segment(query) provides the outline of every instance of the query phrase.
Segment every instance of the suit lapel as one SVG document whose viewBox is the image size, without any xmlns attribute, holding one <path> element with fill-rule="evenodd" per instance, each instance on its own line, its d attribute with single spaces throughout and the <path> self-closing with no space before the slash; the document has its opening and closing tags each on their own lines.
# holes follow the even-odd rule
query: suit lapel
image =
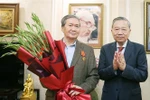
<svg viewBox="0 0 150 100">
<path fill-rule="evenodd" d="M 113 43 L 112 43 L 109 49 L 111 58 L 112 60 L 114 58 L 114 54 L 116 50 L 116 42 L 115 42 Z"/>
<path fill-rule="evenodd" d="M 125 57 L 126 63 L 131 54 L 133 50 L 132 42 L 128 40 L 128 41 L 125 51 L 124 55 Z M 111 57 L 111 59 L 113 59 L 115 51 L 117 50 L 116 46 L 116 42 L 112 43 L 110 47 L 112 48 L 109 48 L 110 53 Z"/>
<path fill-rule="evenodd" d="M 126 63 L 131 54 L 133 50 L 132 42 L 130 42 L 129 39 L 125 50 L 124 56 L 125 56 Z"/>
<path fill-rule="evenodd" d="M 82 46 L 78 40 L 76 43 L 75 53 L 74 53 L 72 61 L 71 66 L 75 66 L 77 62 L 79 59 L 80 56 L 81 58 L 80 52 L 81 54 L 81 46 Z"/>
</svg>

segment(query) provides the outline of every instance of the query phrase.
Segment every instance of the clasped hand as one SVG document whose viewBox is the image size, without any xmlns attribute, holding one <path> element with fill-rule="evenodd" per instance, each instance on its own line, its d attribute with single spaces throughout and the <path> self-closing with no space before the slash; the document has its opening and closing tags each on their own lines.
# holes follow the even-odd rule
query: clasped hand
<svg viewBox="0 0 150 100">
<path fill-rule="evenodd" d="M 125 68 L 126 66 L 125 57 L 124 59 L 124 54 L 120 53 L 122 52 L 117 52 L 117 50 L 114 55 L 113 64 L 114 71 L 115 70 L 120 69 L 122 72 Z"/>
</svg>

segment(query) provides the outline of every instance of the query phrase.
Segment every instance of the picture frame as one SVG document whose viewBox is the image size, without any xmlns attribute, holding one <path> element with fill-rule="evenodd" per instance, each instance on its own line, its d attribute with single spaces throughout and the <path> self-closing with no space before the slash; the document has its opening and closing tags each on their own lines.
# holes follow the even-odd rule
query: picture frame
<svg viewBox="0 0 150 100">
<path fill-rule="evenodd" d="M 146 0 L 144 2 L 144 44 L 146 52 L 147 53 L 149 53 L 150 55 L 150 1 Z"/>
<path fill-rule="evenodd" d="M 78 38 L 78 40 L 82 42 L 91 46 L 96 49 L 100 49 L 103 43 L 103 4 L 101 3 L 96 3 L 90 4 L 92 3 L 88 4 L 90 3 L 86 4 L 72 3 L 70 4 L 69 5 L 69 14 L 76 15 L 80 20 L 80 26 L 81 24 L 80 32 Z"/>
<path fill-rule="evenodd" d="M 19 23 L 19 3 L 0 3 L 0 36 L 7 35 L 5 34 L 9 34 L 13 33 L 12 34 L 17 32 L 16 28 L 15 30 L 16 27 Z"/>
</svg>

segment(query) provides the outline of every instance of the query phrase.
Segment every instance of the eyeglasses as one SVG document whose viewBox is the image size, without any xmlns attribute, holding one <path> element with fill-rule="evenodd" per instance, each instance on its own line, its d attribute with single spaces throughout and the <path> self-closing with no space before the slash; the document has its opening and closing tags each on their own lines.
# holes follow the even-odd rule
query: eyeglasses
<svg viewBox="0 0 150 100">
<path fill-rule="evenodd" d="M 85 26 L 89 28 L 94 26 L 95 25 L 90 22 L 92 21 L 86 21 L 81 18 L 80 17 L 80 21 L 84 22 L 84 27 Z M 81 23 L 82 24 L 83 26 L 83 23 Z"/>
</svg>

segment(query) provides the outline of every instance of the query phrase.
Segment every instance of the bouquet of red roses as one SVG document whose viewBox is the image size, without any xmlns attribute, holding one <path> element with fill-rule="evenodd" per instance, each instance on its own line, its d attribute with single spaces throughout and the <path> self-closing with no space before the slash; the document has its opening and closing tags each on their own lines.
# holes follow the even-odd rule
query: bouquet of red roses
<svg viewBox="0 0 150 100">
<path fill-rule="evenodd" d="M 69 68 L 68 67 L 64 50 L 65 45 L 64 44 L 61 40 L 59 41 L 55 41 L 53 40 L 49 31 L 45 31 L 43 24 L 35 14 L 32 14 L 32 18 L 34 22 L 34 24 L 30 25 L 29 23 L 25 22 L 26 26 L 27 26 L 27 30 L 25 30 L 19 27 L 20 26 L 17 27 L 18 33 L 5 35 L 6 36 L 1 37 L 0 41 L 8 44 L 4 47 L 7 48 L 13 48 L 14 50 L 15 51 L 10 51 L 2 56 L 14 54 L 15 55 L 22 61 L 26 64 L 28 65 L 28 70 L 39 76 L 40 80 L 43 85 L 49 89 L 54 90 L 58 90 L 56 99 L 59 100 L 90 100 L 90 95 L 83 94 L 85 90 L 80 89 L 72 88 L 73 83 L 72 82 L 74 66 Z M 68 93 L 72 90 L 74 90 L 82 92 L 79 96 L 70 97 Z M 11 37 L 11 39 L 7 40 L 7 37 Z"/>
</svg>

